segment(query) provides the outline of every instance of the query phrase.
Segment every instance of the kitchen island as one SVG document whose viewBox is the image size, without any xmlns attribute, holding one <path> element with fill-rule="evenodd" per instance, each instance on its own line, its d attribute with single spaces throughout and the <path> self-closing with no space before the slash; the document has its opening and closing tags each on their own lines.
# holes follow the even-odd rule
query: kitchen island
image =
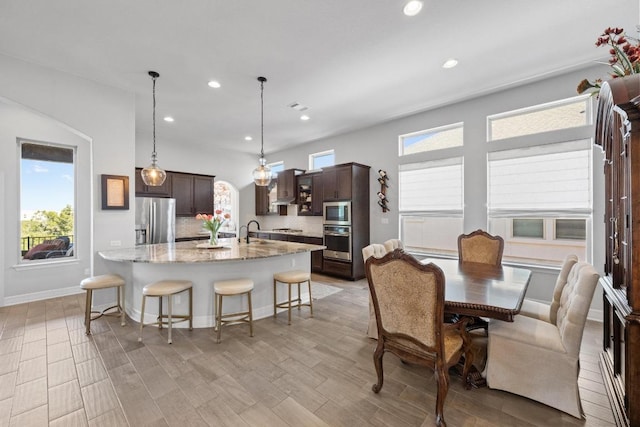
<svg viewBox="0 0 640 427">
<path fill-rule="evenodd" d="M 248 278 L 254 281 L 254 289 L 252 293 L 253 315 L 255 320 L 273 315 L 273 274 L 280 271 L 297 270 L 310 271 L 310 251 L 323 250 L 324 246 L 318 245 L 259 239 L 251 239 L 250 243 L 240 242 L 235 239 L 219 239 L 221 248 L 201 248 L 203 241 L 192 241 L 162 244 L 141 245 L 131 248 L 100 251 L 99 255 L 109 262 L 112 272 L 122 275 L 127 282 L 126 289 L 126 312 L 134 321 L 139 321 L 142 297 L 142 288 L 152 282 L 170 279 L 193 281 L 193 327 L 212 327 L 214 323 L 213 285 L 214 281 L 242 278 Z M 188 312 L 188 302 L 186 297 L 178 295 L 174 300 L 174 313 L 179 314 Z M 240 298 L 231 298 L 225 302 L 224 312 L 238 311 L 241 307 Z M 150 299 L 145 310 L 145 319 L 154 319 L 157 315 L 157 303 Z M 286 287 L 278 287 L 278 301 L 286 299 Z M 303 301 L 308 301 L 309 295 L 303 291 L 302 296 Z M 187 323 L 177 323 L 175 327 L 186 327 Z M 242 299 L 242 304 L 246 307 L 246 300 Z"/>
</svg>

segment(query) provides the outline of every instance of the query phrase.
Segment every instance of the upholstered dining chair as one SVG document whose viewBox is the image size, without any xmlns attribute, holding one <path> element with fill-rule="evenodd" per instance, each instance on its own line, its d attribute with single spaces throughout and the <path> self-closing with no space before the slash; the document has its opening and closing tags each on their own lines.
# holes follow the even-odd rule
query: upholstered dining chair
<svg viewBox="0 0 640 427">
<path fill-rule="evenodd" d="M 381 258 L 388 252 L 386 247 L 382 244 L 374 243 L 367 246 L 362 249 L 363 259 L 365 263 L 369 257 L 373 256 L 377 258 Z M 369 319 L 367 331 L 367 336 L 370 338 L 377 339 L 378 336 L 376 322 L 374 309 L 371 297 L 370 295 L 369 302 Z"/>
<path fill-rule="evenodd" d="M 388 253 L 389 252 L 399 248 L 400 249 L 404 249 L 404 245 L 400 239 L 390 239 L 386 241 L 385 240 L 384 245 Z"/>
<path fill-rule="evenodd" d="M 472 233 L 459 235 L 457 243 L 458 247 L 459 262 L 470 262 L 488 264 L 499 267 L 502 263 L 502 258 L 504 247 L 504 241 L 502 237 L 492 235 L 483 230 L 478 229 Z M 466 328 L 470 331 L 478 329 L 483 329 L 485 333 L 488 333 L 488 321 L 479 317 L 474 317 Z M 453 315 L 452 320 L 458 320 L 458 315 Z"/>
<path fill-rule="evenodd" d="M 488 386 L 523 396 L 560 410 L 578 418 L 583 418 L 578 382 L 579 370 L 579 356 L 582 338 L 587 317 L 599 276 L 593 266 L 584 262 L 577 262 L 571 269 L 560 297 L 555 322 L 551 322 L 526 316 L 516 316 L 513 322 L 492 321 L 489 326 L 488 350 L 486 376 Z"/>
<path fill-rule="evenodd" d="M 468 234 L 462 234 L 458 236 L 458 253 L 460 262 L 474 262 L 494 265 L 499 267 L 502 263 L 502 258 L 504 247 L 504 241 L 502 237 L 498 236 L 494 236 L 482 230 L 479 229 Z"/>
<path fill-rule="evenodd" d="M 377 345 L 373 355 L 374 364 L 377 375 L 377 382 L 371 389 L 378 394 L 382 389 L 384 377 L 383 366 L 383 356 L 385 352 L 392 352 L 404 362 L 417 364 L 429 367 L 434 370 L 437 383 L 436 404 L 436 426 L 446 426 L 443 410 L 449 386 L 449 368 L 457 364 L 463 353 L 465 358 L 462 378 L 466 381 L 473 359 L 463 322 L 454 324 L 444 323 L 444 309 L 445 277 L 441 269 L 434 264 L 423 265 L 412 256 L 397 248 L 381 258 L 369 257 L 364 265 L 374 307 L 378 333 Z"/>
<path fill-rule="evenodd" d="M 519 314 L 556 324 L 557 313 L 560 303 L 561 294 L 567 282 L 569 273 L 574 265 L 578 262 L 578 256 L 571 254 L 566 256 L 559 274 L 556 281 L 552 300 L 550 304 L 543 303 L 526 299 L 524 301 Z"/>
</svg>

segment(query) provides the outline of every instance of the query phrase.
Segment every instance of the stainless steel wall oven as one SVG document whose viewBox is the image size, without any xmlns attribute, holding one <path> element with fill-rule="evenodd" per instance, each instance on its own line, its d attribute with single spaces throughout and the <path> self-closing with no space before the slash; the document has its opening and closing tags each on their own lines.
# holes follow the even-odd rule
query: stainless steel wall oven
<svg viewBox="0 0 640 427">
<path fill-rule="evenodd" d="M 341 225 L 335 225 L 325 224 L 323 233 L 325 250 L 323 250 L 323 257 L 329 259 L 333 259 L 345 261 L 352 261 L 352 256 L 351 251 L 352 243 L 351 226 Z"/>
</svg>

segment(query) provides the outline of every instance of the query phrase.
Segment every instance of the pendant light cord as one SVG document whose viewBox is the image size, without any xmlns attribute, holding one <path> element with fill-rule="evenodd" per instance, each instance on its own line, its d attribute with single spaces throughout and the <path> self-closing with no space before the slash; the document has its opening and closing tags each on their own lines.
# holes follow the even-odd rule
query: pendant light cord
<svg viewBox="0 0 640 427">
<path fill-rule="evenodd" d="M 261 85 L 260 87 L 261 91 L 261 151 L 260 158 L 264 160 L 264 148 L 263 150 L 264 144 L 264 84 L 267 80 L 266 78 L 261 76 L 257 78 L 258 82 L 259 80 Z"/>
<path fill-rule="evenodd" d="M 265 78 L 261 78 L 263 79 L 259 79 L 261 83 L 261 158 L 264 158 L 264 153 L 263 149 L 264 141 L 264 113 L 263 98 L 263 94 L 264 90 L 263 90 Z"/>
<path fill-rule="evenodd" d="M 156 90 L 155 92 L 156 86 L 156 82 L 157 76 L 153 75 L 152 74 L 153 88 L 153 116 L 152 120 L 153 126 L 153 151 L 152 156 L 154 161 L 156 157 Z"/>
</svg>

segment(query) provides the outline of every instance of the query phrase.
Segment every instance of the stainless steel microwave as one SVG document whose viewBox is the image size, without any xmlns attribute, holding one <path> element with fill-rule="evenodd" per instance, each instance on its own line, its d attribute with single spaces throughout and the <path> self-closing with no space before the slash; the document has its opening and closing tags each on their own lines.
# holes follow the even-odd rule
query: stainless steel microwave
<svg viewBox="0 0 640 427">
<path fill-rule="evenodd" d="M 352 217 L 351 201 L 338 201 L 334 202 L 323 202 L 323 214 L 324 224 L 333 225 L 351 225 Z"/>
</svg>

